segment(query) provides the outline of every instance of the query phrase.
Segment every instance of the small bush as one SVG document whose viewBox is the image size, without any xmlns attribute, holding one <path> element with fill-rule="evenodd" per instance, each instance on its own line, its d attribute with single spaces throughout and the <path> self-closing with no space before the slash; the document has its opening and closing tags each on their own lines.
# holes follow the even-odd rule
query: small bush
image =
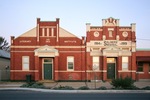
<svg viewBox="0 0 150 100">
<path fill-rule="evenodd" d="M 121 76 L 121 78 L 113 79 L 111 83 L 111 85 L 112 85 L 117 89 L 130 89 L 135 88 L 134 84 L 134 80 L 133 82 L 132 78 L 129 77 L 125 77 L 124 80 Z"/>
<path fill-rule="evenodd" d="M 98 88 L 96 89 L 98 90 L 107 90 L 107 88 L 103 86 Z"/>
<path fill-rule="evenodd" d="M 33 88 L 45 88 L 45 87 L 42 83 L 38 83 L 31 82 L 24 84 L 20 87 Z"/>
<path fill-rule="evenodd" d="M 69 86 L 61 86 L 61 85 L 58 87 L 53 88 L 56 90 L 74 90 L 74 88 Z"/>
<path fill-rule="evenodd" d="M 89 90 L 90 88 L 86 86 L 81 86 L 83 87 L 79 87 L 78 90 Z"/>
<path fill-rule="evenodd" d="M 145 86 L 147 87 L 140 88 L 143 90 L 150 90 L 150 86 Z"/>
</svg>

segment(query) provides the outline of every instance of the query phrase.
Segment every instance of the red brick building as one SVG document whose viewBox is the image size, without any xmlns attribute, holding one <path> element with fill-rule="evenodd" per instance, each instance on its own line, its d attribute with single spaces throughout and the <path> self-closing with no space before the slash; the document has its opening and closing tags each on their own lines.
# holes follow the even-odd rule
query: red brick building
<svg viewBox="0 0 150 100">
<path fill-rule="evenodd" d="M 86 38 L 82 37 L 82 40 L 73 34 L 64 29 L 59 26 L 59 20 L 57 17 L 56 21 L 41 21 L 40 18 L 37 18 L 37 23 L 36 27 L 23 34 L 16 38 L 11 36 L 11 80 L 25 80 L 27 74 L 31 74 L 33 80 L 52 80 L 56 81 L 63 80 L 79 81 L 90 80 L 109 80 L 115 78 L 129 76 L 135 80 L 142 79 L 150 79 L 150 63 L 149 65 L 150 59 L 150 51 L 136 51 L 136 35 L 135 24 L 131 24 L 130 26 L 119 26 L 119 19 L 115 19 L 110 17 L 110 18 L 102 20 L 102 26 L 91 26 L 89 22 L 86 25 Z M 141 67 L 137 66 L 142 62 L 143 73 L 137 72 Z M 145 52 L 145 55 L 141 56 L 141 52 Z M 147 60 L 145 62 L 145 56 Z"/>
</svg>

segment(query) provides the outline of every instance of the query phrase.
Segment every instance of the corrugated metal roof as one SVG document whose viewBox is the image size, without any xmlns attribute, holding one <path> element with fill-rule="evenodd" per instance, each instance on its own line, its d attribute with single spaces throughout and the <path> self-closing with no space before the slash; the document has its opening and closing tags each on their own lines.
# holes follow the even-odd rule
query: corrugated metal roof
<svg viewBox="0 0 150 100">
<path fill-rule="evenodd" d="M 2 50 L 0 50 L 0 57 L 9 58 L 10 58 L 10 53 L 6 51 Z"/>
<path fill-rule="evenodd" d="M 138 48 L 135 50 L 140 51 L 150 51 L 150 48 Z"/>
</svg>

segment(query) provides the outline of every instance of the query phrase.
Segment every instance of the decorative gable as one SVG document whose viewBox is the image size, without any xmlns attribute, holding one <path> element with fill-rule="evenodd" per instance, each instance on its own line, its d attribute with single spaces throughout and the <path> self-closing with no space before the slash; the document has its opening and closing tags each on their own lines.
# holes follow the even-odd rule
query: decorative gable
<svg viewBox="0 0 150 100">
<path fill-rule="evenodd" d="M 36 37 L 36 27 L 24 33 L 20 36 L 18 37 Z"/>
<path fill-rule="evenodd" d="M 120 51 L 120 49 L 116 47 L 112 46 L 109 47 L 103 50 L 104 51 Z"/>
<path fill-rule="evenodd" d="M 103 26 L 119 26 L 119 19 L 115 19 L 111 17 L 107 19 L 103 19 L 102 21 L 103 23 L 102 22 Z"/>
<path fill-rule="evenodd" d="M 59 55 L 58 50 L 51 46 L 46 45 L 44 46 L 43 46 L 39 48 L 34 50 L 35 54 L 35 56 L 42 57 L 54 57 Z"/>
<path fill-rule="evenodd" d="M 75 35 L 60 27 L 59 28 L 59 37 L 77 37 Z"/>
</svg>

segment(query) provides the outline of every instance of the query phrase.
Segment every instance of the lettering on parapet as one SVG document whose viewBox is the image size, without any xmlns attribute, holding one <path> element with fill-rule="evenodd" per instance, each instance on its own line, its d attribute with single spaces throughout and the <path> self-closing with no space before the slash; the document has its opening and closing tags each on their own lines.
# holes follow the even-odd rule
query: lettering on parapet
<svg viewBox="0 0 150 100">
<path fill-rule="evenodd" d="M 117 41 L 104 41 L 104 46 L 117 46 Z"/>
<path fill-rule="evenodd" d="M 121 42 L 120 45 L 127 45 L 127 42 Z"/>
<path fill-rule="evenodd" d="M 21 40 L 20 43 L 31 43 L 31 40 Z"/>
<path fill-rule="evenodd" d="M 69 41 L 64 41 L 64 43 L 76 43 L 76 41 L 75 41 L 67 40 Z"/>
<path fill-rule="evenodd" d="M 101 45 L 103 43 L 99 42 L 94 42 L 94 45 Z"/>
</svg>

